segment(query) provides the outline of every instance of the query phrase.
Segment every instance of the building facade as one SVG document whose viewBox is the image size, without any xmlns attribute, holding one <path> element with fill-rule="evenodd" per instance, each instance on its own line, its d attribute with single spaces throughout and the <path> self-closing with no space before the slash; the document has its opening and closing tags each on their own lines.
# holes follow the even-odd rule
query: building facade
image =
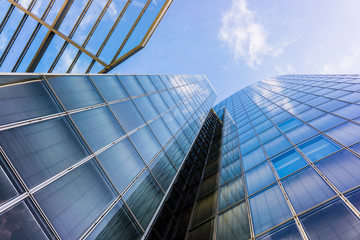
<svg viewBox="0 0 360 240">
<path fill-rule="evenodd" d="M 106 73 L 140 50 L 145 47 L 173 0 L 86 0 L 6 0 L 2 0 L 0 4 L 0 72 L 27 72 L 72 73 Z"/>
<path fill-rule="evenodd" d="M 0 75 L 0 212 L 0 239 L 138 239 L 143 236 L 182 164 L 184 159 L 203 125 L 216 96 L 207 79 L 203 76 L 172 75 L 166 76 L 144 75 L 59 75 L 19 74 L 19 75 Z"/>
</svg>

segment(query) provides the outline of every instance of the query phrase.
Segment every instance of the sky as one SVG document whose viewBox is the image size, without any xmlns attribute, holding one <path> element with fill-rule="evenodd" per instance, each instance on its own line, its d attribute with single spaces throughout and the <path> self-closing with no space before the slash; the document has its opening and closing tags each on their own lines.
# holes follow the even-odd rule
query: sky
<svg viewBox="0 0 360 240">
<path fill-rule="evenodd" d="M 244 87 L 263 79 L 284 74 L 294 74 L 359 73 L 360 61 L 360 0 L 354 0 L 220 0 L 174 0 L 146 47 L 113 70 L 112 73 L 135 74 L 205 74 L 218 94 L 217 103 Z"/>
</svg>

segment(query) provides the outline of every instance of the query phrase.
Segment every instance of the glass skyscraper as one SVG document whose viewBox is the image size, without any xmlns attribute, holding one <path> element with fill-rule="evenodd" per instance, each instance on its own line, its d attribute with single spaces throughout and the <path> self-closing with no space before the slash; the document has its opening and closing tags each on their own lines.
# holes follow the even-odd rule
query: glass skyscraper
<svg viewBox="0 0 360 240">
<path fill-rule="evenodd" d="M 145 47 L 173 0 L 64 0 L 1 0 L 0 5 L 0 72 L 21 72 L 88 73 L 108 72 L 122 62 L 140 50 Z"/>
<path fill-rule="evenodd" d="M 360 239 L 360 75 L 287 75 L 264 80 L 243 89 L 213 107 L 216 95 L 205 76 L 173 75 L 106 75 L 2 74 L 0 81 L 0 239 L 230 239 Z"/>
</svg>

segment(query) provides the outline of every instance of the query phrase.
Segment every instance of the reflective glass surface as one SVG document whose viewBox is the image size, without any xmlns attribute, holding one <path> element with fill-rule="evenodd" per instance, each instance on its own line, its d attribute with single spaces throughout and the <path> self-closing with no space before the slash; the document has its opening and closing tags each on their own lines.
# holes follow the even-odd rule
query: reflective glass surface
<svg viewBox="0 0 360 240">
<path fill-rule="evenodd" d="M 303 144 L 299 145 L 299 149 L 313 162 L 326 156 L 340 149 L 338 146 L 331 141 L 320 135 L 308 141 Z"/>
</svg>

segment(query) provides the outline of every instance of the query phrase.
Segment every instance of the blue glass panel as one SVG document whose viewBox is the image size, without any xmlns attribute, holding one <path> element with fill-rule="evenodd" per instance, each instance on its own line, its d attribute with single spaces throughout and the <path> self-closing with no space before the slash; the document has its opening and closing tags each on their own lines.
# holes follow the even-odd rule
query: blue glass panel
<svg viewBox="0 0 360 240">
<path fill-rule="evenodd" d="M 277 184 L 256 195 L 250 199 L 250 209 L 252 217 L 255 235 L 257 235 L 291 217 L 292 217 L 291 213 L 280 189 Z"/>
<path fill-rule="evenodd" d="M 294 174 L 287 178 L 283 181 L 283 185 L 289 197 L 296 212 L 300 213 L 328 199 L 336 195 L 335 193 L 321 178 L 311 167 L 306 168 L 306 169 Z"/>
<path fill-rule="evenodd" d="M 304 124 L 286 133 L 286 136 L 295 144 L 314 136 L 319 133 L 319 132 L 315 130 L 307 125 Z"/>
<path fill-rule="evenodd" d="M 149 95 L 150 98 L 152 102 L 160 114 L 161 114 L 168 110 L 168 108 L 166 104 L 164 102 L 161 96 L 159 95 L 161 94 L 156 93 L 154 94 Z"/>
<path fill-rule="evenodd" d="M 88 155 L 87 152 L 66 118 L 55 119 L 15 128 L 0 132 L 0 138 L 1 146 L 21 176 L 28 186 L 32 187 L 69 167 Z"/>
<path fill-rule="evenodd" d="M 1 166 L 5 164 L 4 160 L 0 154 L 0 187 L 1 185 L 0 192 L 0 205 L 1 205 L 6 202 L 10 199 L 18 195 L 19 195 L 17 190 L 14 185 L 11 181 L 9 177 L 4 170 L 5 169 Z"/>
<path fill-rule="evenodd" d="M 245 154 L 251 150 L 259 146 L 260 144 L 257 137 L 254 137 L 249 140 L 245 141 L 244 143 L 240 144 L 240 147 L 242 154 Z"/>
<path fill-rule="evenodd" d="M 244 168 L 244 172 L 245 171 L 264 161 L 266 158 L 264 152 L 260 146 L 259 148 L 258 148 L 243 156 L 242 156 Z"/>
<path fill-rule="evenodd" d="M 242 177 L 242 176 L 239 177 L 229 182 L 221 187 L 219 193 L 219 209 L 220 211 L 234 204 L 239 201 L 245 197 L 244 185 L 244 181 Z"/>
<path fill-rule="evenodd" d="M 122 192 L 125 188 L 145 166 L 143 162 L 131 144 L 128 139 L 125 139 L 98 155 L 98 158 L 100 163 L 119 192 Z"/>
<path fill-rule="evenodd" d="M 272 116 L 272 121 L 276 124 L 281 122 L 289 118 L 290 116 L 291 118 L 291 114 L 290 114 L 287 112 L 283 112 L 279 114 L 273 117 Z"/>
<path fill-rule="evenodd" d="M 170 108 L 174 107 L 176 104 L 173 99 L 170 95 L 169 92 L 165 91 L 161 91 L 163 92 L 160 92 L 160 94 L 163 98 L 165 102 L 168 106 Z"/>
<path fill-rule="evenodd" d="M 360 192 L 358 187 L 357 189 L 356 189 L 345 195 L 345 196 L 351 203 L 351 204 L 359 210 L 360 210 Z"/>
<path fill-rule="evenodd" d="M 352 150 L 359 154 L 360 154 L 360 143 L 359 143 L 357 144 L 356 144 L 350 147 Z"/>
<path fill-rule="evenodd" d="M 331 182 L 341 191 L 345 191 L 354 187 L 358 186 L 360 183 L 360 174 L 359 176 L 360 168 L 360 159 L 346 150 L 343 150 L 339 152 L 328 157 L 323 160 L 315 164 Z"/>
<path fill-rule="evenodd" d="M 300 220 L 303 224 L 307 233 L 311 239 L 322 239 L 326 240 L 331 239 L 359 239 L 360 237 L 360 223 L 358 219 L 353 215 L 339 199 L 331 204 L 322 206 L 300 218 Z"/>
<path fill-rule="evenodd" d="M 341 101 L 335 100 L 331 100 L 323 104 L 317 106 L 317 108 L 321 109 L 322 110 L 327 111 L 329 112 L 344 106 L 348 104 L 346 103 Z"/>
<path fill-rule="evenodd" d="M 220 169 L 220 176 L 221 180 L 220 184 L 223 184 L 228 181 L 241 174 L 241 165 L 240 161 L 234 161 L 227 166 Z"/>
<path fill-rule="evenodd" d="M 156 92 L 157 90 L 155 86 L 151 80 L 149 76 L 145 75 L 138 75 L 136 76 L 140 83 L 147 93 L 149 93 Z"/>
<path fill-rule="evenodd" d="M 334 114 L 344 117 L 348 119 L 351 119 L 356 118 L 360 116 L 360 105 L 359 105 L 352 104 L 342 108 L 335 111 L 334 110 Z"/>
<path fill-rule="evenodd" d="M 152 176 L 149 171 L 146 170 L 141 176 L 131 187 L 124 195 L 124 199 L 128 205 L 130 209 L 137 219 L 143 228 L 146 229 L 158 206 L 164 195 L 160 188 Z"/>
<path fill-rule="evenodd" d="M 62 76 L 57 77 L 47 76 L 49 82 L 51 86 L 54 90 L 56 94 L 64 105 L 67 110 L 90 106 L 101 103 L 103 102 L 92 84 L 87 76 L 81 76 L 68 75 Z"/>
<path fill-rule="evenodd" d="M 313 108 L 311 109 L 306 111 L 296 116 L 300 119 L 304 121 L 308 121 L 324 114 L 326 113 L 322 111 L 315 108 Z"/>
<path fill-rule="evenodd" d="M 282 136 L 280 136 L 276 138 L 265 144 L 264 143 L 264 147 L 268 155 L 268 157 L 271 157 L 281 152 L 286 149 L 291 147 L 291 144 Z"/>
<path fill-rule="evenodd" d="M 326 134 L 337 141 L 347 146 L 351 145 L 360 141 L 360 126 L 357 124 L 349 122 L 347 122 L 343 124 L 324 133 Z"/>
<path fill-rule="evenodd" d="M 166 146 L 165 150 L 171 161 L 172 161 L 176 168 L 180 168 L 179 167 L 184 159 L 185 158 L 185 154 L 175 139 L 174 139 Z"/>
<path fill-rule="evenodd" d="M 171 112 L 167 112 L 169 113 L 164 114 L 162 117 L 164 121 L 172 133 L 173 134 L 175 135 L 180 128 L 180 126 Z"/>
<path fill-rule="evenodd" d="M 133 99 L 133 100 L 135 104 L 146 121 L 149 121 L 159 115 L 159 114 L 147 96 L 143 96 L 143 97 Z"/>
<path fill-rule="evenodd" d="M 159 76 L 157 75 L 149 75 L 150 78 L 154 84 L 158 91 L 160 91 L 166 89 L 165 85 L 162 82 Z"/>
<path fill-rule="evenodd" d="M 131 135 L 130 134 L 130 138 L 133 143 L 146 164 L 148 164 L 153 158 L 161 149 L 161 147 L 157 140 L 148 126 L 145 126 Z"/>
<path fill-rule="evenodd" d="M 124 130 L 128 133 L 145 123 L 144 119 L 142 117 L 134 104 L 131 100 L 126 101 L 113 104 L 110 105 L 110 107 L 119 121 Z"/>
<path fill-rule="evenodd" d="M 338 125 L 346 121 L 345 119 L 341 118 L 331 114 L 327 114 L 325 115 L 320 117 L 309 122 L 309 124 L 318 129 L 321 131 L 324 131 L 330 128 Z"/>
<path fill-rule="evenodd" d="M 136 96 L 140 95 L 145 94 L 145 92 L 142 87 L 139 83 L 135 75 L 118 75 L 119 78 L 121 82 L 127 91 L 130 96 Z"/>
<path fill-rule="evenodd" d="M 336 144 L 321 135 L 318 136 L 298 146 L 301 151 L 313 162 L 322 158 L 340 149 Z"/>
<path fill-rule="evenodd" d="M 248 220 L 247 207 L 245 202 L 243 202 L 226 212 L 220 215 L 218 219 L 217 238 L 215 238 L 221 240 L 234 239 L 250 239 L 249 221 Z"/>
<path fill-rule="evenodd" d="M 92 150 L 96 151 L 105 146 L 116 140 L 124 135 L 124 133 L 120 126 L 113 116 L 109 109 L 106 107 L 102 107 L 82 112 L 71 115 L 74 121 L 87 142 L 88 142 Z"/>
<path fill-rule="evenodd" d="M 52 114 L 59 112 L 59 109 L 41 81 L 33 81 L 27 83 L 11 85 L 7 85 L 0 87 L 0 125 L 19 121 L 37 117 Z"/>
<path fill-rule="evenodd" d="M 308 104 L 312 106 L 315 106 L 323 103 L 329 101 L 329 99 L 327 98 L 321 97 L 317 97 L 309 101 L 307 101 L 307 105 Z"/>
<path fill-rule="evenodd" d="M 345 101 L 352 102 L 356 102 L 360 100 L 360 93 L 356 92 L 352 92 L 354 93 L 351 93 L 340 98 L 338 99 Z"/>
<path fill-rule="evenodd" d="M 239 140 L 240 142 L 244 142 L 248 139 L 255 136 L 255 133 L 253 129 L 251 129 L 247 131 L 246 132 L 241 134 L 240 132 L 239 135 Z"/>
<path fill-rule="evenodd" d="M 60 178 L 34 194 L 35 198 L 46 215 L 62 239 L 78 239 L 84 232 L 103 212 L 116 197 L 115 193 L 108 183 L 105 179 L 103 174 L 97 164 L 93 159 Z"/>
<path fill-rule="evenodd" d="M 294 149 L 289 151 L 288 151 L 273 159 L 272 158 L 272 162 L 280 178 L 282 178 L 290 174 L 307 165 L 307 163 L 299 153 Z"/>
<path fill-rule="evenodd" d="M 258 240 L 273 240 L 277 239 L 292 240 L 299 240 L 303 239 L 300 234 L 295 222 L 293 220 L 288 223 L 284 224 L 277 228 L 265 234 L 258 238 L 255 239 Z"/>
<path fill-rule="evenodd" d="M 291 118 L 279 124 L 278 125 L 279 128 L 284 132 L 286 132 L 302 124 L 301 123 L 298 119 L 297 119 L 294 117 Z"/>
<path fill-rule="evenodd" d="M 161 186 L 164 190 L 165 192 L 168 189 L 176 173 L 176 169 L 174 167 L 170 162 L 169 159 L 164 152 L 163 150 L 156 158 L 150 166 L 150 170 Z"/>
<path fill-rule="evenodd" d="M 269 129 L 258 135 L 262 143 L 265 143 L 270 140 L 276 137 L 277 136 L 281 135 L 280 134 L 279 130 L 275 127 L 273 127 Z"/>
<path fill-rule="evenodd" d="M 163 118 L 157 118 L 157 119 L 150 123 L 149 125 L 155 135 L 162 146 L 165 146 L 170 139 L 172 138 L 172 134 L 171 133 L 167 127 L 162 119 Z"/>
<path fill-rule="evenodd" d="M 0 219 L 2 219 L 0 230 L 0 236 L 2 240 L 30 239 L 39 240 L 44 239 L 49 239 L 41 228 L 39 224 L 29 209 L 26 205 L 24 201 L 21 202 L 1 213 L 0 214 Z"/>
<path fill-rule="evenodd" d="M 96 227 L 90 234 L 86 239 L 92 240 L 99 239 L 122 239 L 127 240 L 140 239 L 142 234 L 137 225 L 133 219 L 125 205 L 121 201 L 116 204 L 100 223 Z"/>
<path fill-rule="evenodd" d="M 116 76 L 104 75 L 92 75 L 91 78 L 92 79 L 102 95 L 105 99 L 107 101 L 119 100 L 124 99 L 128 97 L 128 95 L 119 80 Z"/>
<path fill-rule="evenodd" d="M 245 173 L 248 195 L 250 195 L 276 181 L 276 180 L 270 167 L 267 161 L 264 163 L 256 167 Z"/>
</svg>

